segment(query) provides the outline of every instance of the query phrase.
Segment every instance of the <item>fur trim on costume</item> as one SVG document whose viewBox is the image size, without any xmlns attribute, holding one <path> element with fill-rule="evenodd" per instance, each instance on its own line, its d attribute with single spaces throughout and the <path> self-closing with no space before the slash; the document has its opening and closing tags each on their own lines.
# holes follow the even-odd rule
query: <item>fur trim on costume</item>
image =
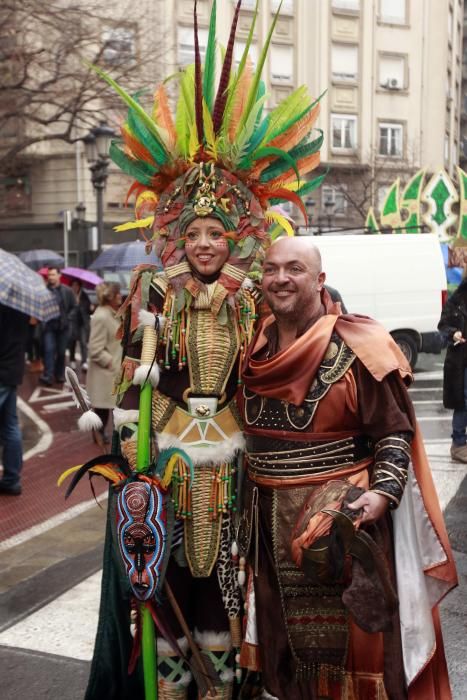
<svg viewBox="0 0 467 700">
<path fill-rule="evenodd" d="M 175 653 L 170 643 L 164 638 L 159 636 L 157 639 L 157 648 L 158 654 L 165 656 L 174 656 Z M 184 654 L 188 651 L 188 639 L 184 636 L 176 640 L 178 645 Z"/>
<path fill-rule="evenodd" d="M 156 316 L 151 312 L 144 309 L 140 309 L 138 316 L 138 321 L 140 326 L 149 326 L 155 329 Z"/>
<path fill-rule="evenodd" d="M 160 374 L 159 367 L 156 360 L 150 369 L 150 365 L 143 364 L 136 368 L 133 378 L 133 385 L 143 385 L 148 379 L 151 384 L 153 388 L 157 388 L 160 378 Z"/>
<path fill-rule="evenodd" d="M 89 432 L 93 430 L 101 430 L 103 426 L 101 418 L 93 411 L 89 409 L 80 416 L 78 420 L 78 426 L 81 431 L 85 432 Z"/>
<path fill-rule="evenodd" d="M 115 429 L 118 430 L 122 426 L 129 423 L 138 423 L 139 419 L 139 411 L 134 409 L 132 410 L 127 410 L 116 407 L 113 411 L 113 420 Z"/>
<path fill-rule="evenodd" d="M 227 683 L 232 682 L 234 677 L 234 673 L 232 669 L 224 669 L 220 674 L 220 679 L 222 683 Z"/>
<path fill-rule="evenodd" d="M 172 447 L 184 450 L 192 460 L 194 464 L 201 464 L 206 465 L 223 462 L 228 462 L 232 460 L 237 452 L 244 450 L 245 442 L 242 432 L 237 432 L 231 438 L 215 443 L 206 444 L 202 443 L 203 446 L 198 447 L 194 444 L 185 443 L 179 440 L 176 436 L 164 433 L 157 433 L 157 439 L 159 450 L 167 449 Z"/>
<path fill-rule="evenodd" d="M 198 629 L 195 629 L 194 636 L 196 641 L 201 649 L 212 651 L 230 650 L 232 648 L 232 644 L 230 632 L 199 631 Z"/>
<path fill-rule="evenodd" d="M 159 330 L 162 330 L 164 326 L 166 320 L 164 316 L 160 314 L 156 315 L 151 312 L 144 309 L 140 309 L 138 316 L 139 326 L 149 326 L 155 328 L 157 318 L 159 322 Z"/>
</svg>

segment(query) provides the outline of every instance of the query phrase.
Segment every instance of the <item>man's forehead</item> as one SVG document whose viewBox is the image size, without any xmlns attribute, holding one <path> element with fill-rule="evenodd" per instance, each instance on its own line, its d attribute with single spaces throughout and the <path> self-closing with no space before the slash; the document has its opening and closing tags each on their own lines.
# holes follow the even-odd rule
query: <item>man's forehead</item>
<svg viewBox="0 0 467 700">
<path fill-rule="evenodd" d="M 278 241 L 269 248 L 266 255 L 265 262 L 279 262 L 288 264 L 293 262 L 312 263 L 319 257 L 319 253 L 316 247 L 309 241 L 294 238 L 292 239 L 282 239 Z"/>
</svg>

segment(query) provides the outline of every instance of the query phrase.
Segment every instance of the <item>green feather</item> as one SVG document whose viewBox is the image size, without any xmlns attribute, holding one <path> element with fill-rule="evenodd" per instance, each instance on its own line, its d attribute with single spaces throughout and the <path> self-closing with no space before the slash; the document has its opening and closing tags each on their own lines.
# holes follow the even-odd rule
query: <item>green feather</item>
<svg viewBox="0 0 467 700">
<path fill-rule="evenodd" d="M 324 137 L 322 130 L 320 130 L 320 136 L 313 141 L 306 143 L 306 139 L 288 152 L 289 158 L 292 158 L 295 163 L 300 160 L 318 151 L 322 144 Z M 282 158 L 270 164 L 262 173 L 260 177 L 260 182 L 266 182 L 275 178 L 290 169 L 289 159 Z"/>
<path fill-rule="evenodd" d="M 142 161 L 135 161 L 131 159 L 123 152 L 115 141 L 112 141 L 109 151 L 109 156 L 116 165 L 124 172 L 129 175 L 142 184 L 147 185 L 151 185 L 153 176 L 159 172 L 151 165 Z"/>
<path fill-rule="evenodd" d="M 238 165 L 239 169 L 248 169 L 252 164 L 250 159 L 248 156 L 248 146 L 253 134 L 254 134 L 258 115 L 262 109 L 267 96 L 263 95 L 256 103 L 253 108 L 248 119 L 239 135 L 237 136 L 235 144 L 237 157 L 236 155 L 235 163 L 236 162 L 240 161 Z"/>
<path fill-rule="evenodd" d="M 306 86 L 302 85 L 285 98 L 268 116 L 268 127 L 261 143 L 260 146 L 264 145 L 278 135 L 286 131 L 283 127 L 289 123 L 291 119 L 297 120 L 302 117 L 310 110 L 308 90 Z M 304 110 L 303 104 L 307 105 Z"/>
<path fill-rule="evenodd" d="M 259 58 L 257 68 L 254 75 L 248 98 L 246 107 L 241 121 L 239 127 L 240 130 L 246 122 L 252 109 L 257 97 L 259 83 L 269 47 L 274 30 L 278 19 L 282 4 L 282 0 L 275 15 L 265 42 Z"/>
<path fill-rule="evenodd" d="M 206 50 L 206 55 L 204 67 L 203 86 L 203 95 L 210 112 L 212 112 L 215 88 L 215 75 L 216 63 L 215 59 L 216 53 L 216 0 L 214 0 L 212 6 L 208 38 Z"/>
<path fill-rule="evenodd" d="M 86 62 L 89 67 L 93 70 L 109 84 L 122 98 L 126 103 L 130 109 L 134 110 L 150 133 L 156 138 L 160 145 L 166 152 L 166 161 L 169 157 L 160 130 L 152 119 L 131 95 L 118 85 L 118 83 L 114 80 L 110 76 L 97 66 Z"/>
<path fill-rule="evenodd" d="M 296 164 L 295 160 L 285 151 L 281 149 L 273 147 L 266 147 L 261 149 L 255 153 L 256 159 L 257 160 L 273 155 L 277 156 L 281 162 L 284 162 L 288 164 L 288 168 L 292 168 L 297 176 L 297 180 L 300 180 L 300 175 L 298 170 Z M 274 163 L 278 161 L 273 161 Z"/>
<path fill-rule="evenodd" d="M 277 136 L 289 130 L 294 124 L 300 120 L 309 112 L 314 108 L 324 95 L 326 91 L 326 89 L 311 105 L 301 112 L 291 116 L 291 118 L 286 122 L 281 124 L 280 128 L 279 128 L 273 133 L 269 136 L 269 140 L 273 140 Z"/>
<path fill-rule="evenodd" d="M 187 157 L 189 153 L 190 134 L 194 120 L 194 64 L 189 66 L 179 75 L 180 81 L 180 89 L 176 115 L 175 127 L 177 135 L 177 143 L 182 156 Z"/>
<path fill-rule="evenodd" d="M 328 168 L 325 173 L 312 179 L 312 180 L 305 182 L 297 191 L 298 196 L 302 197 L 308 194 L 313 191 L 320 186 L 328 174 L 330 168 Z"/>
</svg>

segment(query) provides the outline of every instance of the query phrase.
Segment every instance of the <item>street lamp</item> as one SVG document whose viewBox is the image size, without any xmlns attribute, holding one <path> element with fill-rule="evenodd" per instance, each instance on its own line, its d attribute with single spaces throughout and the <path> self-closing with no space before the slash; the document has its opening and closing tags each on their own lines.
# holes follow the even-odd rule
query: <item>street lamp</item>
<svg viewBox="0 0 467 700">
<path fill-rule="evenodd" d="M 326 212 L 328 226 L 328 230 L 330 230 L 331 229 L 332 219 L 334 213 L 335 207 L 335 203 L 331 200 L 333 199 L 328 198 L 324 203 L 325 212 Z"/>
<path fill-rule="evenodd" d="M 103 212 L 103 194 L 108 174 L 109 157 L 108 152 L 111 140 L 116 134 L 105 122 L 101 122 L 99 126 L 93 127 L 86 136 L 82 139 L 84 143 L 86 158 L 90 166 L 91 180 L 96 193 L 97 209 L 97 227 L 98 235 L 97 244 L 98 252 L 100 252 L 103 238 L 104 215 Z"/>
</svg>

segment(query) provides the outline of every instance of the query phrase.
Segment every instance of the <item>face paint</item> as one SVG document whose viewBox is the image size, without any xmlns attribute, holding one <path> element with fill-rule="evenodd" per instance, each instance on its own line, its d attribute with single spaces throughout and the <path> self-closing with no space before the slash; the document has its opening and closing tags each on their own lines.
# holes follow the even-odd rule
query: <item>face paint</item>
<svg viewBox="0 0 467 700">
<path fill-rule="evenodd" d="M 159 582 L 166 541 L 166 526 L 163 497 L 160 491 L 154 486 L 142 481 L 136 481 L 126 485 L 118 495 L 117 504 L 117 534 L 119 546 L 133 593 L 140 600 L 147 600 L 154 596 Z"/>
</svg>

